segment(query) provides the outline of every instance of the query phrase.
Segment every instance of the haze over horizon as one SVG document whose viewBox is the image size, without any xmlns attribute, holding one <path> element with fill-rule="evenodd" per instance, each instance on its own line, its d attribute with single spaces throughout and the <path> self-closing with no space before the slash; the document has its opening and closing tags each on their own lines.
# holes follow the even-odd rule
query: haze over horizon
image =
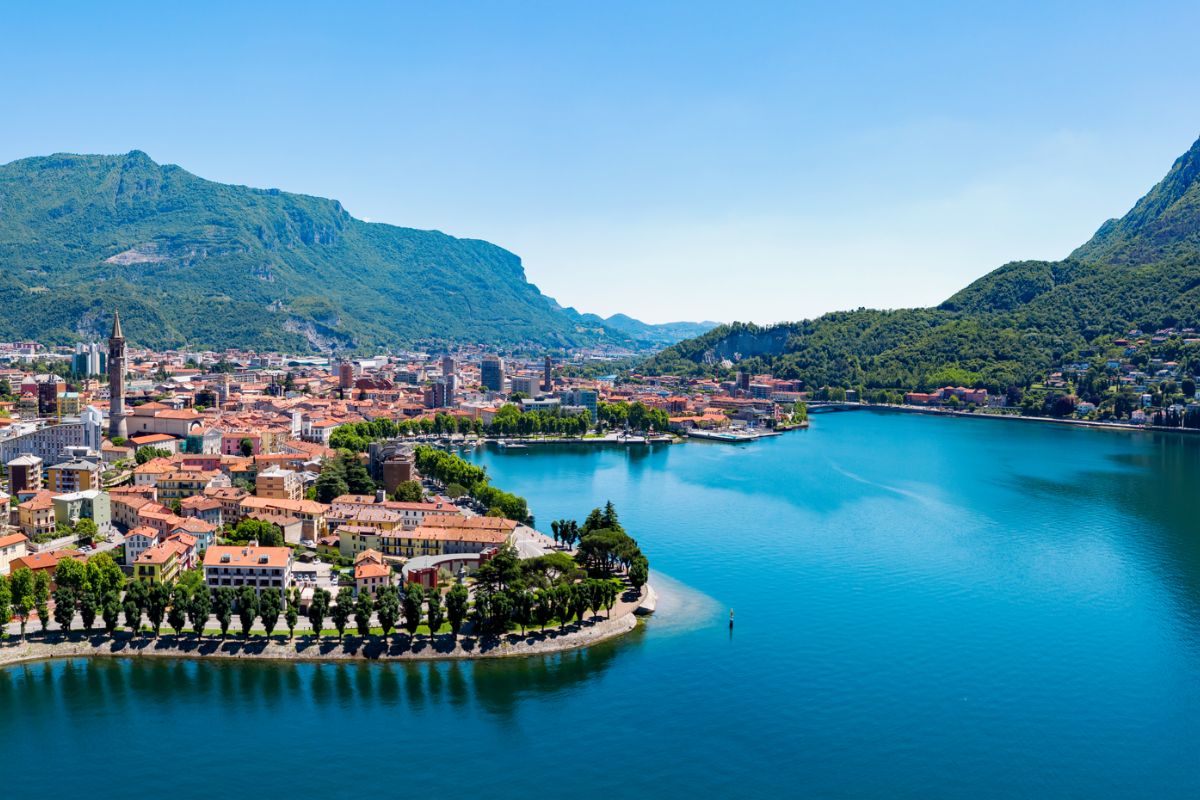
<svg viewBox="0 0 1200 800">
<path fill-rule="evenodd" d="M 11 34 L 0 56 L 9 124 L 0 129 L 0 162 L 55 152 L 116 153 L 137 149 L 208 179 L 336 198 L 357 218 L 489 240 L 522 256 L 529 279 L 562 304 L 607 316 L 619 312 L 651 322 L 710 319 L 773 322 L 847 308 L 931 305 L 1008 260 L 1061 258 L 1087 239 L 1105 219 L 1123 214 L 1197 138 L 1196 87 L 1190 71 L 1162 69 L 1161 52 L 1187 52 L 1200 7 L 1151 3 L 1133 15 L 1117 4 L 1060 3 L 1031 9 L 963 9 L 948 3 L 912 10 L 804 9 L 789 3 L 748 9 L 699 3 L 593 8 L 534 3 L 483 3 L 436 9 L 377 6 L 332 14 L 320 5 L 290 3 L 247 8 L 218 2 L 196 11 L 143 4 L 103 10 L 82 5 L 8 11 Z"/>
</svg>

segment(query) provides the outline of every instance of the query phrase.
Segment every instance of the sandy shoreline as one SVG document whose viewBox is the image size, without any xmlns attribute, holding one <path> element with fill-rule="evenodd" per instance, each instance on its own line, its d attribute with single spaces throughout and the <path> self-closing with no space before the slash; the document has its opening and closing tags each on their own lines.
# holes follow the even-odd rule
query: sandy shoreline
<svg viewBox="0 0 1200 800">
<path fill-rule="evenodd" d="M 234 634 L 225 639 L 214 637 L 197 638 L 191 634 L 164 633 L 157 640 L 143 633 L 135 637 L 127 632 L 118 632 L 114 638 L 101 633 L 85 636 L 78 630 L 65 639 L 53 631 L 45 641 L 40 633 L 27 635 L 24 643 L 12 637 L 0 644 L 0 668 L 40 660 L 89 657 L 126 658 L 130 657 L 353 662 L 450 660 L 523 657 L 587 647 L 632 631 L 639 625 L 636 610 L 649 593 L 648 585 L 637 602 L 624 604 L 611 619 L 599 617 L 584 627 L 576 623 L 561 629 L 547 629 L 544 634 L 532 628 L 524 635 L 510 633 L 502 637 L 460 637 L 456 644 L 448 633 L 440 635 L 432 642 L 428 636 L 419 636 L 412 642 L 406 633 L 394 633 L 386 643 L 380 635 L 363 639 L 349 631 L 341 643 L 329 636 L 315 642 L 310 636 L 298 635 L 291 643 L 277 635 L 268 641 L 262 636 L 244 639 Z"/>
</svg>

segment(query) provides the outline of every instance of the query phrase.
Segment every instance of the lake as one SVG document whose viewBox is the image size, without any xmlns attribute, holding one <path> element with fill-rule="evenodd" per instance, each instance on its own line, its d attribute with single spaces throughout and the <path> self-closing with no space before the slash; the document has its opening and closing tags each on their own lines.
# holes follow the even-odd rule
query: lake
<svg viewBox="0 0 1200 800">
<path fill-rule="evenodd" d="M 854 411 L 815 417 L 812 429 L 745 445 L 698 443 L 642 449 L 547 448 L 475 454 L 498 485 L 527 497 L 542 529 L 610 499 L 652 563 L 661 611 L 630 636 L 583 651 L 498 662 L 360 665 L 77 660 L 0 669 L 0 728 L 6 789 L 109 796 L 147 788 L 179 798 L 253 794 L 262 797 L 421 792 L 501 798 L 535 795 L 608 798 L 630 796 L 1196 797 L 1200 788 L 1200 437 L 1093 431 L 1039 424 Z"/>
</svg>

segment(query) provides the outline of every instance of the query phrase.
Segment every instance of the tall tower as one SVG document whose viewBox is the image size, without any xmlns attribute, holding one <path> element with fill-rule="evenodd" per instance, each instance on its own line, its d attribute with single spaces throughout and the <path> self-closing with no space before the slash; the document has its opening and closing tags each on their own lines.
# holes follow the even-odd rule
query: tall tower
<svg viewBox="0 0 1200 800">
<path fill-rule="evenodd" d="M 125 342 L 119 318 L 119 312 L 115 312 L 113 326 L 109 341 L 108 369 L 110 397 L 109 437 L 127 437 L 127 424 L 125 416 L 125 383 L 126 365 Z"/>
<path fill-rule="evenodd" d="M 551 356 L 547 355 L 544 361 L 544 372 L 542 390 L 543 392 L 548 393 L 553 392 L 552 361 Z"/>
</svg>

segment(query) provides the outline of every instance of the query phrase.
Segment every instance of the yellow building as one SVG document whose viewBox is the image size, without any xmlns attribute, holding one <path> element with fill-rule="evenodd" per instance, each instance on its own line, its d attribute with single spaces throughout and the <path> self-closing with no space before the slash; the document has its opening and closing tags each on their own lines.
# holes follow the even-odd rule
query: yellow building
<svg viewBox="0 0 1200 800">
<path fill-rule="evenodd" d="M 80 416 L 83 406 L 81 394 L 78 392 L 65 392 L 57 396 L 57 413 L 59 417 L 70 416 Z"/>
<path fill-rule="evenodd" d="M 300 473 L 278 467 L 272 467 L 257 473 L 255 487 L 255 494 L 259 497 L 288 500 L 301 500 L 304 495 L 304 482 Z"/>
<path fill-rule="evenodd" d="M 353 524 L 340 526 L 336 531 L 339 541 L 339 551 L 342 556 L 352 558 L 368 550 L 381 550 L 381 531 L 375 527 Z"/>
<path fill-rule="evenodd" d="M 41 490 L 33 497 L 18 505 L 18 523 L 22 532 L 31 539 L 35 539 L 40 535 L 49 535 L 54 533 L 57 523 L 53 501 L 54 492 Z"/>
<path fill-rule="evenodd" d="M 172 583 L 177 579 L 182 568 L 182 557 L 187 549 L 183 543 L 172 539 L 153 545 L 145 550 L 135 559 L 133 575 L 135 579 L 145 580 L 154 583 Z"/>
<path fill-rule="evenodd" d="M 48 479 L 48 487 L 50 491 L 57 494 L 84 491 L 94 489 L 101 489 L 101 477 L 102 469 L 99 464 L 81 459 L 75 459 L 49 467 L 47 471 Z"/>
<path fill-rule="evenodd" d="M 159 502 L 169 505 L 172 500 L 181 500 L 191 497 L 204 494 L 204 490 L 214 485 L 216 481 L 224 480 L 223 474 L 218 471 L 184 469 L 162 473 L 158 478 L 156 483 Z"/>
<path fill-rule="evenodd" d="M 306 541 L 314 541 L 327 533 L 326 514 L 329 507 L 316 501 L 303 499 L 297 500 L 247 496 L 239 502 L 239 519 L 249 513 L 258 512 L 268 518 L 299 518 L 302 523 L 302 538 Z"/>
</svg>

